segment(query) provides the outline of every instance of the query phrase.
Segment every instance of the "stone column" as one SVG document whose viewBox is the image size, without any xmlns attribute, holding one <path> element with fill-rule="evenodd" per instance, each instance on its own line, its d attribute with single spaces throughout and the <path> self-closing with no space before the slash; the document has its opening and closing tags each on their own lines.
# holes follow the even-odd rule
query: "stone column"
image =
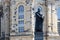
<svg viewBox="0 0 60 40">
<path fill-rule="evenodd" d="M 57 17 L 55 8 L 55 4 L 53 3 L 48 3 L 48 35 L 53 36 L 58 36 L 57 27 Z"/>
<path fill-rule="evenodd" d="M 35 17 L 34 10 L 34 6 L 35 0 L 33 0 L 32 5 L 32 26 L 33 36 L 33 40 L 34 40 L 34 36 L 35 28 Z"/>
<path fill-rule="evenodd" d="M 51 4 L 48 4 L 48 19 L 47 17 L 48 21 L 48 31 L 50 34 L 51 30 Z"/>
<path fill-rule="evenodd" d="M 58 29 L 57 26 L 58 28 L 57 21 L 57 14 L 55 13 L 57 13 L 55 9 L 56 5 L 55 7 L 55 3 L 52 7 L 52 25 L 53 31 L 53 35 L 58 36 Z"/>
</svg>

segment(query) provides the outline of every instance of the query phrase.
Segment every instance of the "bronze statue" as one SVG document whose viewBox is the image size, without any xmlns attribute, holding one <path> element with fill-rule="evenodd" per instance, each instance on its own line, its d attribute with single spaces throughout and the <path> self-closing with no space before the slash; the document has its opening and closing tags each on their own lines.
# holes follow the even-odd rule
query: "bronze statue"
<svg viewBox="0 0 60 40">
<path fill-rule="evenodd" d="M 35 26 L 35 32 L 42 32 L 43 30 L 43 20 L 45 20 L 41 17 L 44 16 L 39 12 L 41 11 L 38 7 L 38 10 L 35 14 L 36 19 Z"/>
</svg>

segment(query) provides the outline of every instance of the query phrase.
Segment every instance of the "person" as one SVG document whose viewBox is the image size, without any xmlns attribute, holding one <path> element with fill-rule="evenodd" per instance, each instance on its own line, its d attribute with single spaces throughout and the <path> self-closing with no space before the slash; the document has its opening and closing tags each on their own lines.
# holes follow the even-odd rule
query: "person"
<svg viewBox="0 0 60 40">
<path fill-rule="evenodd" d="M 43 20 L 44 20 L 42 16 L 44 16 L 40 13 L 40 9 L 38 7 L 38 10 L 35 14 L 36 19 L 35 26 L 35 32 L 42 32 L 43 30 L 42 31 L 43 27 Z"/>
</svg>

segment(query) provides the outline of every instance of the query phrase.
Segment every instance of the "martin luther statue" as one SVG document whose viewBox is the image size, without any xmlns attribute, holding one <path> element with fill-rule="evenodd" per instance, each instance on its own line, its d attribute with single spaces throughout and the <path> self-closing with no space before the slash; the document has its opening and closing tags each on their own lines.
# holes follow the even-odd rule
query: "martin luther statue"
<svg viewBox="0 0 60 40">
<path fill-rule="evenodd" d="M 35 24 L 35 32 L 43 32 L 43 19 L 44 21 L 43 16 L 40 12 L 41 11 L 38 7 L 38 10 L 35 14 L 36 19 Z"/>
</svg>

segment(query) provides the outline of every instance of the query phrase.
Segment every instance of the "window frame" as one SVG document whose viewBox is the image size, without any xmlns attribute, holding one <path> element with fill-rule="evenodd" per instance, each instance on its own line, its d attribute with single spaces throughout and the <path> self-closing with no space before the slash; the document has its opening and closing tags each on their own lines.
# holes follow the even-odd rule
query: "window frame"
<svg viewBox="0 0 60 40">
<path fill-rule="evenodd" d="M 24 6 L 22 5 L 21 4 L 18 8 L 18 30 L 19 34 L 20 32 L 24 32 Z M 21 18 L 21 16 L 22 16 L 22 17 Z M 21 19 L 22 19 L 22 20 L 21 21 Z"/>
</svg>

